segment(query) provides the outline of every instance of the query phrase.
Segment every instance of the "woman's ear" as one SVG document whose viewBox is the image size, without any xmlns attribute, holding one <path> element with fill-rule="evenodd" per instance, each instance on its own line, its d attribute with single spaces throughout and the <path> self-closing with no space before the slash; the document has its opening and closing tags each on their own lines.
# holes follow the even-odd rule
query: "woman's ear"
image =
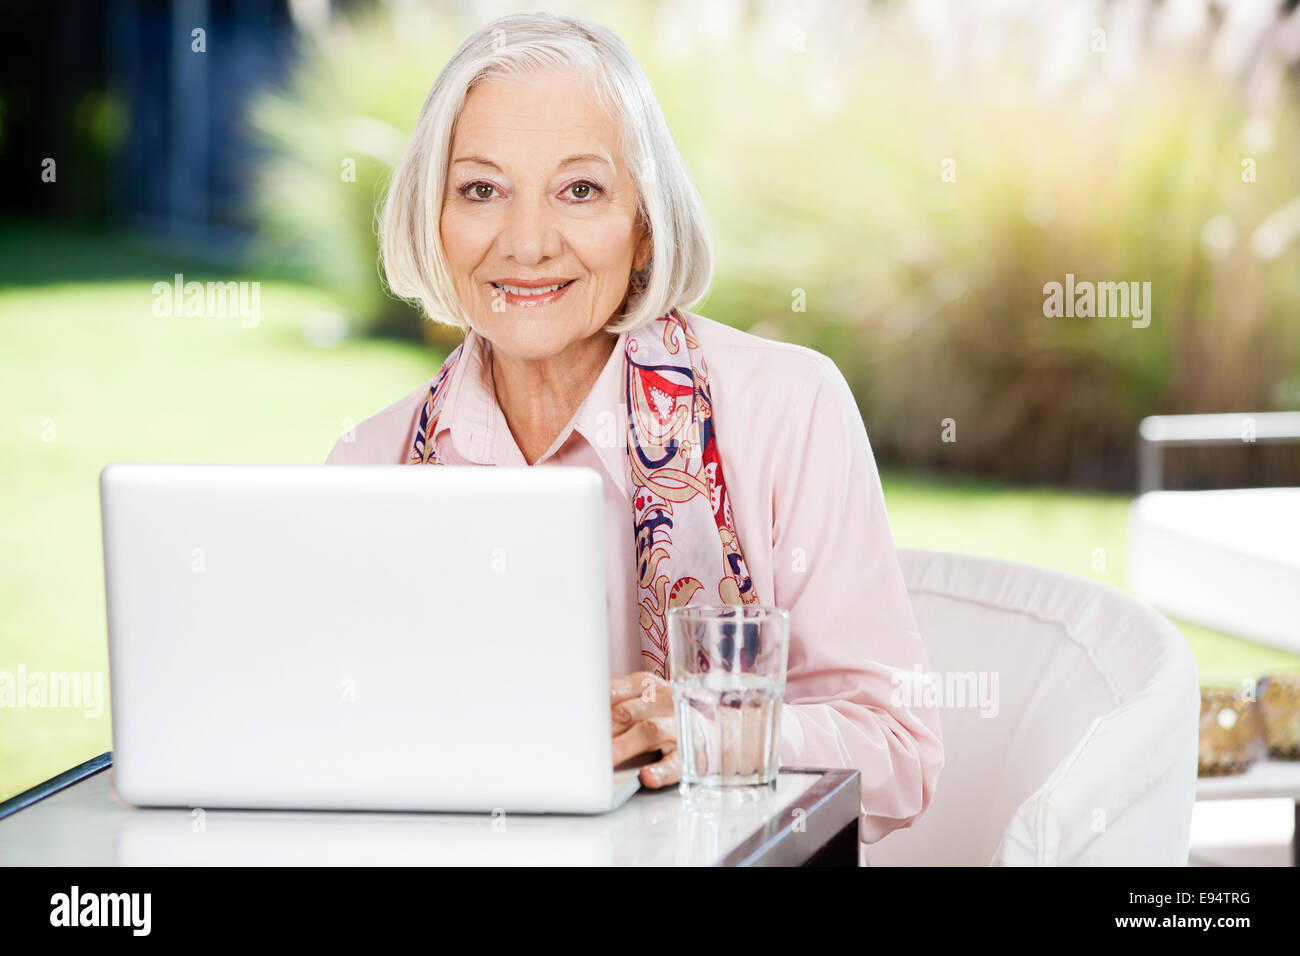
<svg viewBox="0 0 1300 956">
<path fill-rule="evenodd" d="M 639 271 L 645 269 L 651 257 L 652 249 L 653 245 L 650 233 L 646 230 L 638 242 L 634 255 L 633 264 L 633 271 Z"/>
</svg>

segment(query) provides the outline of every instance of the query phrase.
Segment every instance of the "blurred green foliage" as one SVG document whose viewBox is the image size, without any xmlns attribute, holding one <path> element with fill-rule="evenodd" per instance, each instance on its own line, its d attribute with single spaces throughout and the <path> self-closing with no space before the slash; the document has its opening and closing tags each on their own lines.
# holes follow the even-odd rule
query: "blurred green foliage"
<svg viewBox="0 0 1300 956">
<path fill-rule="evenodd" d="M 1300 406 L 1300 247 L 1286 213 L 1300 185 L 1300 109 L 1291 88 L 1248 110 L 1236 81 L 1216 75 L 1192 52 L 1143 53 L 1137 78 L 1115 79 L 1104 55 L 1092 55 L 1072 79 L 1045 88 L 1033 65 L 1009 55 L 978 57 L 945 75 L 918 36 L 887 7 L 872 28 L 847 28 L 848 40 L 813 28 L 797 39 L 743 21 L 734 37 L 692 47 L 688 26 L 664 25 L 669 8 L 637 3 L 593 14 L 625 38 L 648 74 L 710 213 L 719 253 L 713 291 L 695 310 L 759 334 L 806 344 L 832 355 L 855 388 L 877 453 L 885 459 L 1009 478 L 1123 487 L 1133 481 L 1135 431 L 1141 416 L 1159 413 L 1269 410 Z M 253 117 L 269 148 L 260 194 L 265 236 L 306 256 L 319 280 L 346 298 L 363 328 L 389 332 L 419 327 L 416 315 L 383 293 L 374 234 L 375 205 L 437 71 L 477 24 L 434 11 L 394 7 L 368 11 L 306 41 L 291 85 L 261 101 Z M 1045 282 L 1064 282 L 1068 272 L 1081 281 L 1151 283 L 1152 320 L 1144 329 L 1123 318 L 1047 318 L 1043 312 Z M 1300 482 L 1300 450 L 1277 447 L 1187 453 L 1171 475 L 1191 485 Z M 452 345 L 459 336 L 422 324 L 436 345 Z M 945 419 L 955 422 L 956 442 L 940 440 Z M 348 159 L 356 162 L 356 183 L 340 177 Z M 1246 158 L 1254 164 L 1253 182 L 1242 175 Z"/>
<path fill-rule="evenodd" d="M 370 9 L 351 21 L 341 21 L 327 34 L 300 33 L 298 65 L 286 89 L 267 92 L 254 106 L 249 121 L 268 158 L 260 167 L 256 191 L 264 260 L 273 260 L 284 252 L 308 267 L 311 278 L 334 294 L 356 328 L 364 331 L 419 338 L 419 313 L 385 293 L 378 261 L 376 211 L 392 168 L 404 148 L 415 119 L 441 65 L 463 38 L 450 28 L 419 32 L 404 29 L 404 22 L 381 9 Z"/>
</svg>

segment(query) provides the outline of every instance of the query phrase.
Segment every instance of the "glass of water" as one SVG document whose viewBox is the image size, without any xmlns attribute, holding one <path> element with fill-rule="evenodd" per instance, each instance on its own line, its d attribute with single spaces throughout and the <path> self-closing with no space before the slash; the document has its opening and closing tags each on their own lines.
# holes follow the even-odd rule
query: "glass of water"
<svg viewBox="0 0 1300 956">
<path fill-rule="evenodd" d="M 672 608 L 668 612 L 669 668 L 677 725 L 681 792 L 688 797 L 759 797 L 774 790 L 779 767 L 780 718 L 786 680 L 789 634 L 789 611 L 781 607 L 757 605 L 701 605 Z"/>
</svg>

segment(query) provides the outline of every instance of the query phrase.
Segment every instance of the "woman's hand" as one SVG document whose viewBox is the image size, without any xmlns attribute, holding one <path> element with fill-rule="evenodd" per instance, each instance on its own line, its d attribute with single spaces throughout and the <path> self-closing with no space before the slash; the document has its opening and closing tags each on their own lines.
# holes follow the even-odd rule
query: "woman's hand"
<svg viewBox="0 0 1300 956">
<path fill-rule="evenodd" d="M 677 748 L 677 736 L 671 685 L 653 673 L 637 672 L 611 681 L 611 707 L 613 762 L 615 766 L 642 755 L 659 752 L 660 758 L 641 767 L 639 776 L 642 784 L 648 788 L 659 788 L 678 783 L 680 776 Z"/>
</svg>

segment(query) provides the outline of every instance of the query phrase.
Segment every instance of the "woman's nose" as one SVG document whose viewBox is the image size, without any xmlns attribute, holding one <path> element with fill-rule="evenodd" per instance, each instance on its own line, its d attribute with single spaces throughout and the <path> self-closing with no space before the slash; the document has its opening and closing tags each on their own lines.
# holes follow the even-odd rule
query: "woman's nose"
<svg viewBox="0 0 1300 956">
<path fill-rule="evenodd" d="M 535 260 L 555 253 L 554 246 L 558 245 L 559 233 L 557 214 L 547 195 L 535 190 L 521 190 L 512 202 L 505 204 L 501 238 L 504 252 L 521 261 Z"/>
</svg>

